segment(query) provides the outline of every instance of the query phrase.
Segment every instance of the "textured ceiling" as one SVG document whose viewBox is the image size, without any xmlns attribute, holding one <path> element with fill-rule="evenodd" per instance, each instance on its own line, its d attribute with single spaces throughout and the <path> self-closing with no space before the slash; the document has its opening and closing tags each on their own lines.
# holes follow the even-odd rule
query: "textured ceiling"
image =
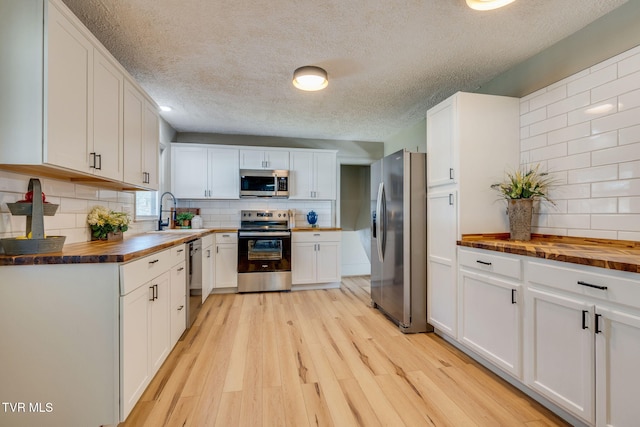
<svg viewBox="0 0 640 427">
<path fill-rule="evenodd" d="M 470 10 L 463 0 L 272 0 L 63 0 L 71 9 L 160 105 L 170 105 L 174 111 L 161 114 L 178 132 L 202 132 L 346 140 L 383 141 L 422 119 L 427 109 L 458 90 L 473 90 L 497 75 L 576 31 L 625 2 L 620 0 L 518 0 L 505 8 L 488 13 Z M 293 69 L 304 65 L 321 66 L 327 70 L 330 82 L 328 88 L 320 92 L 301 92 L 291 85 Z"/>
</svg>

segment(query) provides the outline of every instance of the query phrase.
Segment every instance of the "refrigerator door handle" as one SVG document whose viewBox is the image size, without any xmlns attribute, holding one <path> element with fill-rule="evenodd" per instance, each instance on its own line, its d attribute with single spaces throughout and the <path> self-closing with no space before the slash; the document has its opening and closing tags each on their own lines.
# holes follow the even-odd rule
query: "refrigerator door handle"
<svg viewBox="0 0 640 427">
<path fill-rule="evenodd" d="M 381 182 L 379 185 L 377 198 L 376 209 L 377 218 L 376 225 L 376 234 L 377 236 L 376 243 L 378 255 L 378 259 L 382 262 L 384 258 L 384 244 L 383 240 L 385 237 L 383 228 L 383 224 L 385 220 L 385 214 L 383 210 L 384 184 Z"/>
</svg>

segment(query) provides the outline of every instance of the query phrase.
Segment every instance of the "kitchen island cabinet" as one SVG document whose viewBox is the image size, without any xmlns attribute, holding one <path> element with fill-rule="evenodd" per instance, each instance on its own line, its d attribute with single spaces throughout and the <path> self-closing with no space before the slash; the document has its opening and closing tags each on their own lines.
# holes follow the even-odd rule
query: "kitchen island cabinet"
<svg viewBox="0 0 640 427">
<path fill-rule="evenodd" d="M 0 392 L 4 401 L 41 403 L 43 408 L 49 403 L 52 411 L 45 413 L 20 413 L 0 412 L 0 425 L 23 426 L 115 425 L 125 419 L 185 329 L 185 305 L 186 286 L 184 241 L 211 233 L 207 231 L 188 234 L 152 233 L 128 237 L 120 242 L 90 242 L 65 246 L 62 253 L 16 256 L 0 256 L 0 335 L 3 344 L 0 350 Z"/>
</svg>

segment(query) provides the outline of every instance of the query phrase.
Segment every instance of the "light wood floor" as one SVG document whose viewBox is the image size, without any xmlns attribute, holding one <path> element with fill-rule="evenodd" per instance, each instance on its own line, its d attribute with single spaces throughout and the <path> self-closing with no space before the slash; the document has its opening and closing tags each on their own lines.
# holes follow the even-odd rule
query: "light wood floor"
<svg viewBox="0 0 640 427">
<path fill-rule="evenodd" d="M 390 321 L 369 306 L 369 277 L 344 278 L 341 289 L 275 293 L 213 295 L 208 298 L 193 327 L 178 344 L 148 388 L 126 422 L 119 426 L 292 426 L 468 426 L 549 426 L 566 424 L 547 410 L 479 365 L 434 334 L 402 335 Z"/>
</svg>

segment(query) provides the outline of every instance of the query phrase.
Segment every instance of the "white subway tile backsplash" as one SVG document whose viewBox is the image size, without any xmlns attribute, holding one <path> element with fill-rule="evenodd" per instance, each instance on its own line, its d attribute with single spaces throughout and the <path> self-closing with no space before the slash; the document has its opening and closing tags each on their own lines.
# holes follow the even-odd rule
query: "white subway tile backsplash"
<svg viewBox="0 0 640 427">
<path fill-rule="evenodd" d="M 540 109 L 527 113 L 521 116 L 521 126 L 525 126 L 540 122 L 547 118 L 546 108 L 540 108 Z"/>
<path fill-rule="evenodd" d="M 88 207 L 87 201 L 82 199 L 62 198 L 61 197 L 58 212 L 63 213 L 76 213 L 80 212 L 86 214 L 88 211 L 87 207 Z"/>
<path fill-rule="evenodd" d="M 619 178 L 621 179 L 640 178 L 640 161 L 636 161 L 632 162 L 627 162 L 618 164 L 619 170 Z"/>
<path fill-rule="evenodd" d="M 603 239 L 608 239 L 613 240 L 618 239 L 616 231 L 599 230 L 583 229 L 568 229 L 566 234 L 567 236 L 576 237 L 594 238 Z"/>
<path fill-rule="evenodd" d="M 618 200 L 618 213 L 629 214 L 629 213 L 636 214 L 640 214 L 640 197 L 620 197 Z"/>
<path fill-rule="evenodd" d="M 621 197 L 630 196 L 640 196 L 640 179 L 631 179 L 627 180 L 621 180 L 595 183 L 591 184 L 591 193 L 592 197 L 606 197 L 623 196 Z"/>
<path fill-rule="evenodd" d="M 586 214 L 569 214 L 559 215 L 549 214 L 548 216 L 547 223 L 548 227 L 557 228 L 590 228 L 590 222 L 591 216 Z"/>
<path fill-rule="evenodd" d="M 621 60 L 618 65 L 618 72 L 620 77 L 625 76 L 632 73 L 640 70 L 640 52 Z"/>
<path fill-rule="evenodd" d="M 552 118 L 546 119 L 542 121 L 534 123 L 530 125 L 530 135 L 533 136 L 543 133 L 549 132 L 558 129 L 562 128 L 567 126 L 567 115 L 563 114 Z"/>
<path fill-rule="evenodd" d="M 547 166 L 548 170 L 553 172 L 560 171 L 567 171 L 573 169 L 585 168 L 590 166 L 590 153 L 582 153 L 568 156 L 551 158 L 547 159 Z M 569 179 L 567 176 L 567 181 L 569 184 Z"/>
<path fill-rule="evenodd" d="M 618 138 L 617 131 L 612 131 L 605 133 L 599 134 L 584 138 L 568 142 L 568 155 L 589 152 L 601 149 L 612 147 L 617 145 Z"/>
<path fill-rule="evenodd" d="M 548 133 L 547 136 L 547 143 L 550 145 L 571 140 L 573 140 L 589 136 L 591 133 L 591 127 L 589 123 L 581 123 L 579 124 L 565 127 Z"/>
<path fill-rule="evenodd" d="M 557 102 L 567 97 L 567 85 L 561 85 L 559 86 L 548 90 L 544 93 L 540 95 L 529 100 L 530 108 L 532 111 L 549 105 Z"/>
<path fill-rule="evenodd" d="M 550 197 L 554 200 L 586 199 L 591 197 L 591 184 L 569 184 L 567 185 L 563 185 L 556 188 L 551 189 L 549 192 Z"/>
<path fill-rule="evenodd" d="M 545 160 L 557 158 L 562 156 L 566 156 L 567 152 L 567 143 L 561 143 L 554 145 L 536 149 L 529 150 L 530 162 L 536 163 Z"/>
<path fill-rule="evenodd" d="M 597 213 L 615 213 L 619 211 L 617 210 L 618 204 L 618 199 L 614 197 L 610 198 L 601 198 L 568 200 L 568 213 L 574 214 Z"/>
<path fill-rule="evenodd" d="M 542 134 L 529 138 L 521 139 L 521 150 L 529 150 L 543 147 L 547 145 L 547 134 Z"/>
<path fill-rule="evenodd" d="M 549 117 L 551 117 L 570 112 L 581 108 L 590 105 L 590 96 L 589 92 L 583 92 L 576 95 L 567 98 L 547 106 L 547 113 Z"/>
<path fill-rule="evenodd" d="M 640 232 L 619 231 L 618 234 L 618 239 L 623 240 L 636 241 L 640 241 Z"/>
<path fill-rule="evenodd" d="M 596 118 L 610 115 L 618 112 L 618 104 L 616 98 L 612 98 L 596 104 L 592 104 L 578 110 L 574 111 L 568 113 L 568 124 L 571 125 L 578 123 L 588 122 Z"/>
<path fill-rule="evenodd" d="M 640 106 L 640 89 L 638 90 L 632 91 L 619 96 L 618 99 L 618 106 L 619 110 L 624 110 L 634 108 Z"/>
<path fill-rule="evenodd" d="M 591 121 L 592 129 L 593 134 L 601 133 L 613 130 L 620 129 L 640 124 L 640 108 L 633 108 L 635 109 L 624 110 L 615 114 L 600 118 Z"/>
<path fill-rule="evenodd" d="M 592 165 L 596 166 L 598 165 L 613 164 L 617 164 L 630 161 L 640 160 L 640 143 L 625 145 L 594 151 L 591 153 Z"/>
<path fill-rule="evenodd" d="M 600 86 L 606 83 L 613 81 L 617 78 L 617 62 L 607 67 L 601 69 L 595 70 L 584 76 L 568 83 L 567 84 L 567 92 L 568 96 L 572 96 L 581 92 L 587 91 Z"/>
<path fill-rule="evenodd" d="M 622 145 L 630 144 L 640 142 L 640 125 L 636 125 L 638 126 L 634 126 L 627 128 L 619 130 L 619 144 Z"/>
<path fill-rule="evenodd" d="M 592 215 L 591 220 L 591 229 L 628 231 L 640 232 L 640 215 L 632 214 L 618 214 L 616 215 Z"/>
<path fill-rule="evenodd" d="M 592 167 L 580 169 L 568 170 L 568 184 L 585 183 L 604 181 L 610 181 L 618 179 L 618 165 L 605 165 L 607 166 Z"/>
<path fill-rule="evenodd" d="M 591 90 L 591 102 L 595 103 L 612 97 L 618 96 L 623 94 L 640 88 L 640 72 L 637 72 L 630 74 Z"/>
</svg>

